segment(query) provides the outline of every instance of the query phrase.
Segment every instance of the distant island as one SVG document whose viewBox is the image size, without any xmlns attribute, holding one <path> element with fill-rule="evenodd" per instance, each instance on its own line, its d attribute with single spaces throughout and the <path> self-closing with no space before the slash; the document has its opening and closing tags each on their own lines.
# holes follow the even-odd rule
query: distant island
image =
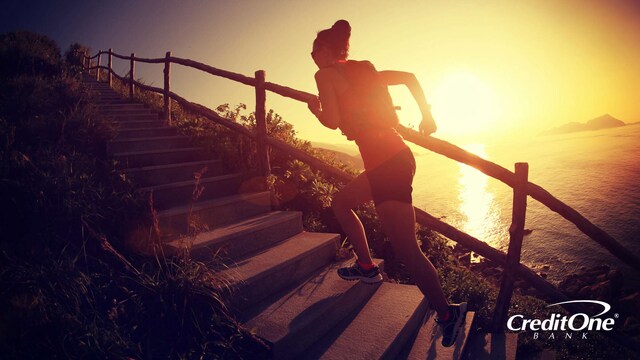
<svg viewBox="0 0 640 360">
<path fill-rule="evenodd" d="M 564 134 L 594 130 L 598 130 L 617 127 L 626 126 L 627 124 L 620 120 L 608 114 L 592 119 L 585 123 L 571 122 L 555 128 L 549 129 L 539 134 L 542 135 L 553 135 Z"/>
</svg>

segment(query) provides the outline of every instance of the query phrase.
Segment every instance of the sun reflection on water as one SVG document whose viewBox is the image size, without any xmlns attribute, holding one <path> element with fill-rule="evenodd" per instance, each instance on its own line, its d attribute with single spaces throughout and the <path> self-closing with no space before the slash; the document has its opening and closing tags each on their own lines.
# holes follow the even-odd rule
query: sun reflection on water
<svg viewBox="0 0 640 360">
<path fill-rule="evenodd" d="M 488 176 L 473 168 L 467 165 L 459 163 L 460 176 L 458 180 L 459 201 L 459 209 L 464 218 L 460 228 L 465 232 L 487 243 L 494 248 L 501 248 L 502 242 L 499 237 L 502 232 L 499 219 L 500 215 L 500 211 L 495 200 L 494 194 L 488 190 Z M 481 157 L 487 159 L 487 155 L 483 144 L 473 144 L 464 146 L 464 149 Z"/>
</svg>

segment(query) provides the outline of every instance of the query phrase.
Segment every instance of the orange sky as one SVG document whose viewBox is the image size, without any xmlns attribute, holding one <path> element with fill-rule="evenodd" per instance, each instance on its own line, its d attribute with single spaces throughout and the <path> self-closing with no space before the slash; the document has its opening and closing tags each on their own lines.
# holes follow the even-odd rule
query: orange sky
<svg viewBox="0 0 640 360">
<path fill-rule="evenodd" d="M 118 53 L 160 58 L 169 49 L 175 56 L 193 59 L 224 69 L 250 75 L 259 68 L 267 71 L 267 80 L 311 92 L 316 90 L 312 75 L 316 70 L 309 54 L 315 33 L 342 17 L 352 23 L 351 58 L 369 59 L 380 69 L 394 69 L 415 72 L 424 87 L 440 129 L 436 136 L 454 140 L 464 137 L 464 142 L 505 133 L 528 135 L 571 121 L 584 121 L 608 113 L 626 122 L 640 121 L 640 65 L 640 5 L 633 1 L 428 1 L 405 1 L 392 5 L 387 1 L 347 1 L 261 1 L 113 2 L 89 5 L 79 2 L 62 8 L 44 4 L 26 14 L 17 3 L 7 5 L 2 31 L 26 28 L 52 36 L 64 50 L 72 42 L 79 41 L 96 50 L 111 47 Z M 172 89 L 189 99 L 213 107 L 224 102 L 253 104 L 253 89 L 175 66 L 172 70 Z M 324 129 L 308 112 L 305 105 L 270 94 L 267 104 L 295 126 L 301 137 L 326 142 L 344 142 L 337 132 Z M 419 115 L 406 89 L 392 89 L 393 100 L 403 108 L 398 114 L 405 125 L 418 125 Z M 140 64 L 136 71 L 147 83 L 162 84 L 162 66 Z M 125 70 L 127 64 L 122 61 L 115 66 Z"/>
</svg>

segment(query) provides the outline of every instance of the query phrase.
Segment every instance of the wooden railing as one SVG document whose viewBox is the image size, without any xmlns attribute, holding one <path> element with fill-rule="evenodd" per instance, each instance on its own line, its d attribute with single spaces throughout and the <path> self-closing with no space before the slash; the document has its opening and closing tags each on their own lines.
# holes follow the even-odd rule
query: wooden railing
<svg viewBox="0 0 640 360">
<path fill-rule="evenodd" d="M 101 70 L 107 71 L 107 83 L 112 86 L 113 76 L 129 85 L 129 94 L 132 99 L 136 87 L 164 95 L 164 119 L 171 125 L 171 101 L 175 101 L 185 109 L 196 113 L 256 141 L 259 161 L 259 173 L 264 176 L 271 174 L 267 148 L 271 147 L 284 152 L 306 163 L 315 169 L 338 180 L 348 182 L 353 176 L 314 157 L 303 151 L 268 135 L 266 124 L 266 90 L 295 100 L 307 103 L 317 97 L 312 94 L 265 81 L 265 71 L 256 71 L 254 78 L 219 69 L 191 60 L 171 56 L 171 52 L 167 52 L 164 58 L 149 59 L 117 54 L 110 50 L 100 51 L 92 57 L 82 54 L 83 64 L 87 71 L 96 70 L 96 78 L 101 79 Z M 472 236 L 461 231 L 416 207 L 416 222 L 441 234 L 499 265 L 504 269 L 500 290 L 494 311 L 493 332 L 503 331 L 516 277 L 520 277 L 547 296 L 553 302 L 571 300 L 555 286 L 519 262 L 524 232 L 527 196 L 533 198 L 572 223 L 581 231 L 629 266 L 640 271 L 640 258 L 626 249 L 607 233 L 592 223 L 578 212 L 552 195 L 540 186 L 528 181 L 528 164 L 516 163 L 513 172 L 445 141 L 429 136 L 424 136 L 413 130 L 399 125 L 398 130 L 404 139 L 424 148 L 475 168 L 513 188 L 514 196 L 512 223 L 509 229 L 510 239 L 507 254 Z M 239 124 L 224 118 L 202 105 L 193 103 L 170 91 L 170 67 L 172 63 L 194 68 L 207 73 L 254 87 L 256 92 L 256 133 L 251 131 Z M 150 63 L 164 63 L 164 88 L 156 88 L 140 83 L 134 79 L 135 62 Z M 130 71 L 127 79 L 114 73 L 112 60 L 114 56 L 121 59 L 130 61 Z M 576 304 L 565 304 L 564 307 L 573 312 L 582 311 L 582 307 Z M 101 65 L 102 54 L 108 55 L 108 66 Z M 96 66 L 92 66 L 91 60 L 97 58 Z"/>
</svg>

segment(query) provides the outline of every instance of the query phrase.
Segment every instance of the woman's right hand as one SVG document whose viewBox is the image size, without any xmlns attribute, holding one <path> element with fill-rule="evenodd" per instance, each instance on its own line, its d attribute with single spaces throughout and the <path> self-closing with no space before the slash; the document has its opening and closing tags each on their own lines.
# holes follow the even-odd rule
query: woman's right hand
<svg viewBox="0 0 640 360">
<path fill-rule="evenodd" d="M 308 104 L 308 109 L 317 117 L 319 117 L 319 115 L 321 112 L 321 104 L 319 99 L 320 98 L 316 96 L 306 104 Z"/>
</svg>

